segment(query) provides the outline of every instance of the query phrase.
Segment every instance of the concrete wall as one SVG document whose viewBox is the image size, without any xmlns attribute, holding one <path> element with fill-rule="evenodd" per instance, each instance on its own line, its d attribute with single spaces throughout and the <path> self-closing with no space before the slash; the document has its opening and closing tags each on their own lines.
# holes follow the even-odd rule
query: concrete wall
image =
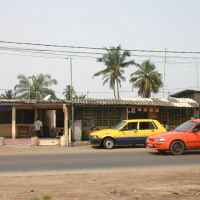
<svg viewBox="0 0 200 200">
<path fill-rule="evenodd" d="M 12 136 L 12 124 L 0 124 L 0 137 L 2 137 L 11 138 Z"/>
</svg>

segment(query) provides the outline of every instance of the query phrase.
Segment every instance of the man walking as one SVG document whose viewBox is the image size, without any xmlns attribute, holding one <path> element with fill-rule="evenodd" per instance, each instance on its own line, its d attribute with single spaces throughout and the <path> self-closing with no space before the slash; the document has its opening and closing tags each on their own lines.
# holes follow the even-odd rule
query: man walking
<svg viewBox="0 0 200 200">
<path fill-rule="evenodd" d="M 34 127 L 36 136 L 40 137 L 42 134 L 42 129 L 43 125 L 41 121 L 40 121 L 38 117 L 34 123 Z"/>
</svg>

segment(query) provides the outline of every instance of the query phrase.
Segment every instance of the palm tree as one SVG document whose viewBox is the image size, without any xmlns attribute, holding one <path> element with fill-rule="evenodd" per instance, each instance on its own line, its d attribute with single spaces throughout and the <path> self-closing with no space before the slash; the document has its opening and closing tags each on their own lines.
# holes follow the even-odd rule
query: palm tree
<svg viewBox="0 0 200 200">
<path fill-rule="evenodd" d="M 15 93 L 14 95 L 12 90 L 5 90 L 5 93 L 0 95 L 0 98 L 3 99 L 15 99 Z"/>
<path fill-rule="evenodd" d="M 64 95 L 66 100 L 69 101 L 75 97 L 76 95 L 76 93 L 73 87 L 70 86 L 72 85 L 67 85 L 65 89 L 64 90 L 63 95 Z"/>
<path fill-rule="evenodd" d="M 64 90 L 63 95 L 64 95 L 66 100 L 70 101 L 72 99 L 70 98 L 75 99 L 86 99 L 86 95 L 83 94 L 77 95 L 77 93 L 76 93 L 74 88 L 72 87 L 70 86 L 72 85 L 67 85 L 65 89 Z M 72 98 L 71 96 L 72 94 Z"/>
<path fill-rule="evenodd" d="M 51 95 L 51 99 L 56 99 L 56 97 L 55 92 L 51 89 L 49 87 L 57 84 L 57 80 L 53 79 L 50 78 L 52 77 L 48 74 L 42 75 L 44 74 L 40 74 L 38 75 L 34 75 L 27 77 L 24 75 L 18 75 L 17 79 L 19 80 L 19 85 L 18 83 L 15 87 L 15 92 L 17 96 L 17 98 L 26 99 L 42 100 L 45 96 L 50 95 Z"/>
<path fill-rule="evenodd" d="M 86 99 L 87 96 L 84 94 L 79 94 L 81 95 L 77 95 L 76 94 L 75 99 Z"/>
<path fill-rule="evenodd" d="M 134 61 L 134 60 L 127 61 L 127 58 L 130 57 L 130 52 L 126 50 L 123 51 L 120 46 L 115 47 L 117 48 L 111 47 L 110 49 L 106 49 L 107 53 L 104 54 L 102 58 L 98 58 L 97 61 L 98 62 L 103 62 L 106 67 L 106 68 L 94 74 L 94 76 L 98 76 L 102 75 L 103 77 L 103 85 L 105 85 L 108 81 L 110 86 L 110 87 L 113 91 L 115 99 L 116 97 L 116 90 L 117 92 L 117 97 L 120 98 L 119 91 L 119 87 L 121 87 L 121 82 L 124 81 L 125 81 L 125 77 L 123 76 L 124 72 L 124 68 L 129 66 L 130 65 L 134 64 L 137 65 Z"/>
<path fill-rule="evenodd" d="M 151 97 L 151 93 L 158 93 L 159 90 L 162 85 L 163 85 L 162 80 L 162 76 L 159 72 L 155 70 L 156 68 L 154 64 L 149 61 L 151 60 L 145 60 L 142 64 L 137 71 L 131 74 L 130 83 L 132 83 L 133 87 L 139 88 L 138 93 L 138 95 L 144 98 L 149 98 Z"/>
</svg>

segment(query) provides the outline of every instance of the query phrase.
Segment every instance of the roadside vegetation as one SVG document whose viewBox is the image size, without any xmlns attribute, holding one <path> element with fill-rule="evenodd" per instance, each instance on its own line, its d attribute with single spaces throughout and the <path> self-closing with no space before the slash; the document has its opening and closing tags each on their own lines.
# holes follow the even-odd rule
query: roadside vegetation
<svg viewBox="0 0 200 200">
<path fill-rule="evenodd" d="M 162 79 L 162 75 L 156 70 L 156 66 L 149 60 L 145 60 L 140 64 L 136 63 L 131 57 L 131 53 L 127 50 L 123 50 L 120 45 L 116 47 L 106 48 L 105 47 L 106 53 L 102 55 L 102 57 L 97 59 L 97 62 L 103 63 L 104 68 L 93 75 L 93 77 L 102 76 L 103 85 L 108 84 L 110 88 L 113 92 L 114 98 L 120 98 L 120 90 L 122 83 L 126 81 L 125 75 L 125 69 L 130 66 L 134 66 L 133 71 L 130 75 L 129 83 L 131 84 L 133 88 L 138 88 L 138 95 L 143 98 L 150 98 L 152 93 L 158 93 L 160 88 L 163 86 Z M 57 80 L 52 78 L 50 74 L 42 74 L 27 76 L 20 74 L 17 77 L 18 81 L 13 90 L 6 90 L 0 95 L 0 99 L 23 99 L 38 100 L 42 100 L 49 95 L 49 100 L 54 100 L 58 99 L 54 91 L 51 87 L 57 85 Z M 64 89 L 62 94 L 63 94 L 65 100 L 69 101 L 73 99 L 86 99 L 88 95 L 82 94 L 78 94 L 75 90 L 71 85 L 67 85 Z"/>
<path fill-rule="evenodd" d="M 27 200 L 50 200 L 51 199 L 50 196 L 41 194 L 37 195 L 35 195 L 26 199 Z"/>
</svg>

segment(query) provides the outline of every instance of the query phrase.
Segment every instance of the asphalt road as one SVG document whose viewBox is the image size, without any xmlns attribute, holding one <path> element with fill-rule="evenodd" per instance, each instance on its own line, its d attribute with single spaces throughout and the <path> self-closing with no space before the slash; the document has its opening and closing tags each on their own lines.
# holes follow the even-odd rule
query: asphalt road
<svg viewBox="0 0 200 200">
<path fill-rule="evenodd" d="M 120 149 L 109 150 L 97 149 L 90 152 L 82 152 L 55 154 L 48 154 L 26 155 L 0 155 L 0 173 L 21 172 L 37 172 L 54 171 L 58 172 L 67 171 L 78 171 L 82 170 L 86 171 L 97 170 L 102 170 L 123 169 L 130 168 L 134 169 L 148 167 L 164 167 L 168 166 L 173 168 L 177 166 L 195 166 L 200 167 L 200 151 L 196 151 L 187 153 L 181 156 L 161 155 L 156 152 L 149 151 L 145 149 L 135 149 L 133 148 L 127 149 L 122 148 Z"/>
</svg>

